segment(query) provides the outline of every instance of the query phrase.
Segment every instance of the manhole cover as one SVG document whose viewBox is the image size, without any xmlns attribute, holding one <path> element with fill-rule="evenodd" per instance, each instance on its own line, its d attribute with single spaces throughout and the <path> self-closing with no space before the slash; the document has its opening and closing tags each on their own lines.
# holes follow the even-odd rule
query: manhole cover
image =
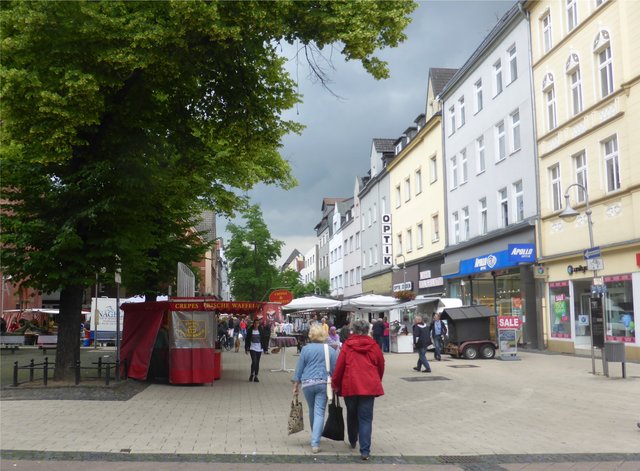
<svg viewBox="0 0 640 471">
<path fill-rule="evenodd" d="M 476 368 L 479 366 L 475 365 L 468 365 L 464 364 L 466 365 L 447 365 L 448 367 L 455 368 Z"/>
<path fill-rule="evenodd" d="M 416 382 L 433 381 L 437 381 L 448 380 L 450 379 L 442 376 L 422 376 L 420 377 L 409 377 L 401 378 L 404 380 L 410 382 Z"/>
</svg>

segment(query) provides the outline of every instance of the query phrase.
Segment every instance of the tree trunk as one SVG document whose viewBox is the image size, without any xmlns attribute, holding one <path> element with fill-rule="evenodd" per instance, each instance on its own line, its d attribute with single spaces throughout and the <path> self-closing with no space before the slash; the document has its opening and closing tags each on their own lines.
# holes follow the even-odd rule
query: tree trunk
<svg viewBox="0 0 640 471">
<path fill-rule="evenodd" d="M 145 292 L 145 302 L 155 302 L 157 299 L 157 292 L 153 291 L 148 291 L 150 292 Z"/>
<path fill-rule="evenodd" d="M 54 380 L 70 380 L 74 378 L 74 366 L 76 361 L 80 359 L 80 330 L 82 305 L 84 290 L 83 286 L 72 286 L 61 290 L 60 301 L 60 311 L 58 317 L 58 332 L 57 349 L 55 367 Z"/>
</svg>

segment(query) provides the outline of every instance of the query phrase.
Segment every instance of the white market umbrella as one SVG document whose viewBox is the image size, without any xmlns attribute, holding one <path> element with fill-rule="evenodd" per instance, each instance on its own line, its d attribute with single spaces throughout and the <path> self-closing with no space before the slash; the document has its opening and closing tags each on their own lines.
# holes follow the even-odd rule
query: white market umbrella
<svg viewBox="0 0 640 471">
<path fill-rule="evenodd" d="M 379 311 L 385 311 L 396 307 L 400 302 L 397 298 L 393 297 L 373 294 L 369 294 L 354 298 L 348 299 L 343 302 L 340 309 L 347 311 L 355 311 L 362 310 L 374 312 Z"/>
<path fill-rule="evenodd" d="M 307 296 L 305 297 L 295 299 L 286 305 L 282 306 L 282 310 L 321 310 L 335 308 L 340 306 L 341 302 L 338 300 L 328 298 L 324 298 L 316 296 Z"/>
</svg>

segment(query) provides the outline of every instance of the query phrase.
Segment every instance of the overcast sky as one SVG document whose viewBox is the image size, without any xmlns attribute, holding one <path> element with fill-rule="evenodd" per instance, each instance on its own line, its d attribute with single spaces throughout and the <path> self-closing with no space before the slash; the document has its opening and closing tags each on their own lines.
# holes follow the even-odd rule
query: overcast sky
<svg viewBox="0 0 640 471">
<path fill-rule="evenodd" d="M 331 71 L 331 90 L 341 98 L 336 97 L 310 78 L 304 60 L 297 65 L 294 59 L 289 62 L 289 69 L 293 78 L 297 77 L 303 102 L 285 116 L 306 126 L 301 135 L 288 135 L 283 141 L 282 156 L 290 162 L 299 186 L 288 191 L 262 185 L 250 192 L 252 202 L 260 205 L 272 237 L 285 242 L 279 265 L 297 248 L 303 255 L 317 242 L 314 228 L 320 220 L 322 199 L 326 197 L 352 197 L 356 176 L 365 175 L 369 169 L 369 156 L 373 138 L 397 138 L 425 109 L 428 70 L 433 67 L 460 68 L 505 12 L 513 5 L 514 1 L 448 1 L 422 1 L 412 15 L 413 20 L 406 30 L 408 38 L 396 48 L 382 50 L 377 56 L 388 62 L 391 76 L 388 80 L 377 81 L 365 72 L 359 62 L 345 62 L 336 49 L 332 55 L 335 70 Z M 218 234 L 227 239 L 225 218 L 218 221 Z M 231 221 L 239 225 L 243 221 Z"/>
</svg>

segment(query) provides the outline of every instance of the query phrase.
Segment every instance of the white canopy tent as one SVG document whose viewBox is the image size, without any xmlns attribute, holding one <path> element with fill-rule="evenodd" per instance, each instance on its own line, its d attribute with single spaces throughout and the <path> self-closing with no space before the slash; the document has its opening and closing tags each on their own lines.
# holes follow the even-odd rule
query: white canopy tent
<svg viewBox="0 0 640 471">
<path fill-rule="evenodd" d="M 354 298 L 348 299 L 342 302 L 341 306 L 341 310 L 346 311 L 357 311 L 380 312 L 395 308 L 400 302 L 397 298 L 373 294 L 369 294 Z"/>
<path fill-rule="evenodd" d="M 338 300 L 313 296 L 306 296 L 306 297 L 294 299 L 289 304 L 282 306 L 282 311 L 325 310 L 340 307 L 341 302 Z"/>
</svg>

